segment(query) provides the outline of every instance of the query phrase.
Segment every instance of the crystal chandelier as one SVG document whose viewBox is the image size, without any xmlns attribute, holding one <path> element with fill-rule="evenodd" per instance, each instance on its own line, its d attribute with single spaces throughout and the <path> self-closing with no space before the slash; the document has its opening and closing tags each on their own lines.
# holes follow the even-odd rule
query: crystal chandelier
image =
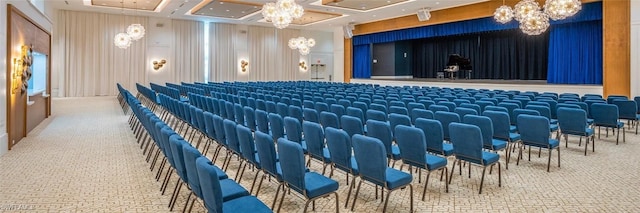
<svg viewBox="0 0 640 213">
<path fill-rule="evenodd" d="M 114 41 L 115 46 L 116 46 L 122 49 L 125 49 L 129 47 L 132 41 L 130 36 L 126 33 L 119 33 L 115 36 Z"/>
<path fill-rule="evenodd" d="M 298 49 L 301 55 L 305 55 L 309 54 L 310 50 L 311 47 L 315 46 L 316 42 L 313 38 L 311 38 L 307 39 L 303 37 L 299 37 L 297 38 L 291 38 L 288 43 L 288 46 L 292 49 Z"/>
<path fill-rule="evenodd" d="M 536 11 L 531 14 L 521 21 L 520 25 L 520 29 L 526 34 L 531 35 L 539 35 L 546 31 L 550 25 L 548 15 L 541 11 Z"/>
<path fill-rule="evenodd" d="M 281 29 L 285 28 L 295 19 L 302 17 L 304 13 L 304 8 L 300 5 L 296 4 L 294 0 L 279 0 L 276 2 L 271 2 L 264 5 L 262 9 L 262 14 L 266 20 L 272 22 L 276 28 Z"/>
<path fill-rule="evenodd" d="M 581 9 L 581 0 L 546 0 L 544 7 L 544 12 L 553 20 L 561 20 L 574 15 Z"/>
<path fill-rule="evenodd" d="M 127 27 L 127 33 L 131 38 L 133 40 L 137 40 L 142 38 L 145 34 L 145 28 L 140 24 L 131 24 L 131 25 Z"/>
<path fill-rule="evenodd" d="M 509 22 L 514 19 L 513 10 L 508 6 L 504 5 L 500 7 L 494 12 L 494 19 L 498 22 L 504 24 Z"/>
<path fill-rule="evenodd" d="M 533 0 L 523 0 L 519 2 L 512 8 L 504 4 L 504 0 L 503 1 L 503 5 L 496 9 L 494 13 L 494 19 L 498 22 L 504 24 L 509 23 L 512 19 L 516 19 L 520 24 L 519 28 L 526 34 L 531 35 L 539 35 L 546 31 L 550 25 L 549 19 L 556 20 L 561 20 L 574 15 L 581 9 L 581 4 L 580 0 L 547 0 L 544 5 L 544 10 L 541 9 L 537 1 Z"/>
</svg>

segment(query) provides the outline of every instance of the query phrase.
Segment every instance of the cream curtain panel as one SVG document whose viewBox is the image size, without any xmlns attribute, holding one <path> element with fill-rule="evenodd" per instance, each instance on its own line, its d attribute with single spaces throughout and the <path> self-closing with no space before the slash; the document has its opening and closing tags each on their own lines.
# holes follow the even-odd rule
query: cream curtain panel
<svg viewBox="0 0 640 213">
<path fill-rule="evenodd" d="M 135 82 L 146 83 L 145 65 L 146 57 L 146 42 L 144 38 L 133 42 L 128 49 L 120 49 L 113 44 L 114 36 L 118 33 L 126 31 L 127 26 L 137 23 L 147 27 L 148 19 L 144 17 L 139 17 L 83 12 L 76 12 L 60 10 L 55 23 L 53 43 L 58 47 L 54 53 L 56 71 L 63 72 L 63 82 L 60 86 L 59 96 L 75 97 L 82 96 L 96 96 L 117 95 L 116 82 L 131 90 L 135 90 Z"/>
<path fill-rule="evenodd" d="M 234 81 L 238 79 L 237 76 L 238 69 L 237 68 L 237 56 L 236 43 L 240 42 L 237 38 L 237 26 L 232 24 L 212 23 L 211 22 L 209 30 L 210 40 L 209 80 L 213 82 Z"/>
<path fill-rule="evenodd" d="M 275 28 L 269 27 L 271 28 L 254 26 L 249 26 L 248 31 L 248 46 L 250 67 L 249 71 L 249 81 L 271 81 L 276 80 L 273 73 L 276 72 L 278 60 L 276 48 L 277 44 L 276 39 Z"/>
<path fill-rule="evenodd" d="M 200 82 L 204 81 L 204 23 L 200 22 L 183 20 L 172 20 L 173 34 L 174 32 L 173 41 L 173 58 L 175 61 L 172 66 L 174 71 L 176 83 L 183 82 Z"/>
<path fill-rule="evenodd" d="M 293 50 L 288 47 L 288 39 L 300 36 L 300 31 L 290 29 L 278 30 L 272 27 L 266 27 L 250 26 L 248 32 L 248 46 L 250 64 L 251 68 L 249 72 L 249 81 L 265 81 L 292 80 L 296 79 L 299 56 L 297 50 Z"/>
<path fill-rule="evenodd" d="M 277 51 L 278 53 L 276 59 L 278 61 L 276 70 L 275 75 L 275 79 L 282 80 L 297 80 L 299 71 L 298 65 L 299 63 L 300 55 L 298 50 L 294 50 L 288 47 L 288 41 L 292 38 L 300 37 L 300 30 L 284 29 L 276 31 L 277 37 Z"/>
</svg>

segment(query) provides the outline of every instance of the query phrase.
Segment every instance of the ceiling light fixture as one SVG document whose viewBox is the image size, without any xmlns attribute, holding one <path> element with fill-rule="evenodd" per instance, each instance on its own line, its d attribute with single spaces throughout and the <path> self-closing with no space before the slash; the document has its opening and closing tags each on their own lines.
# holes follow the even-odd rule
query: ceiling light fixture
<svg viewBox="0 0 640 213">
<path fill-rule="evenodd" d="M 131 37 L 126 33 L 117 33 L 114 39 L 114 45 L 122 49 L 125 49 L 129 47 L 131 43 Z"/>
<path fill-rule="evenodd" d="M 304 9 L 300 4 L 296 4 L 294 0 L 279 0 L 276 2 L 271 2 L 264 5 L 261 12 L 264 17 L 268 21 L 272 22 L 276 28 L 281 29 L 285 28 L 295 19 L 301 18 L 304 14 Z"/>
<path fill-rule="evenodd" d="M 299 37 L 297 38 L 291 38 L 288 43 L 288 46 L 292 49 L 298 49 L 301 55 L 305 55 L 309 54 L 310 50 L 311 47 L 315 46 L 316 42 L 313 38 L 311 38 L 307 39 L 303 37 Z"/>
<path fill-rule="evenodd" d="M 549 19 L 556 20 L 561 20 L 574 15 L 581 9 L 581 4 L 580 0 L 546 0 L 543 10 L 536 0 L 522 0 L 515 5 L 513 9 L 505 4 L 503 0 L 503 5 L 497 8 L 494 14 L 494 18 L 498 23 L 506 24 L 515 18 L 520 24 L 519 28 L 526 34 L 531 35 L 539 35 L 546 31 L 550 25 Z"/>
<path fill-rule="evenodd" d="M 140 24 L 131 24 L 131 25 L 127 27 L 127 32 L 133 41 L 138 40 L 145 36 L 145 28 Z M 137 2 L 134 1 L 134 9 L 137 16 Z"/>
</svg>

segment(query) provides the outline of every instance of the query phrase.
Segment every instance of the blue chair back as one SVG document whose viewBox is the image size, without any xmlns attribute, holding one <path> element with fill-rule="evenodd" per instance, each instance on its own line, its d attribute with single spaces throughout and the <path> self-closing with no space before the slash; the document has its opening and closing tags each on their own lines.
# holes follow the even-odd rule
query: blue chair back
<svg viewBox="0 0 640 213">
<path fill-rule="evenodd" d="M 183 138 L 176 134 L 177 135 L 172 135 L 169 139 L 170 146 L 172 154 L 173 154 L 174 166 L 176 172 L 179 176 L 184 182 L 188 182 L 188 176 L 187 172 L 185 168 L 184 158 L 182 148 L 184 145 L 188 145 L 188 144 Z"/>
<path fill-rule="evenodd" d="M 304 134 L 304 139 L 306 143 L 307 147 L 307 151 L 308 151 L 310 155 L 318 159 L 323 159 L 323 150 L 325 146 L 324 144 L 325 138 L 323 128 L 320 124 L 312 122 L 308 122 L 304 121 L 302 126 Z"/>
<path fill-rule="evenodd" d="M 244 110 L 242 106 L 243 105 L 238 104 L 234 104 L 234 113 L 235 121 L 239 124 L 246 125 L 245 121 Z"/>
<path fill-rule="evenodd" d="M 426 150 L 430 152 L 442 155 L 446 155 L 443 148 L 444 136 L 442 124 L 438 120 L 418 118 L 416 121 L 415 127 L 421 129 L 424 133 L 426 137 L 425 139 L 426 143 Z"/>
<path fill-rule="evenodd" d="M 256 158 L 256 151 L 254 137 L 252 131 L 248 128 L 239 124 L 238 124 L 236 128 L 238 140 L 239 141 L 242 157 L 254 165 L 258 167 L 258 170 L 260 167 L 258 158 Z"/>
<path fill-rule="evenodd" d="M 301 123 L 302 123 L 304 119 L 303 112 L 302 108 L 298 106 L 294 106 L 292 105 L 288 107 L 288 112 L 290 117 L 292 117 L 296 119 Z"/>
<path fill-rule="evenodd" d="M 441 122 L 442 126 L 447 126 L 451 123 L 457 122 L 461 122 L 461 120 L 458 114 L 451 112 L 436 112 L 433 118 Z M 443 128 L 443 135 L 445 140 L 449 140 L 450 136 L 449 129 L 445 128 Z"/>
<path fill-rule="evenodd" d="M 611 127 L 617 127 L 617 126 L 619 115 L 618 107 L 616 105 L 612 104 L 598 103 L 594 103 L 591 107 L 593 119 L 594 119 L 594 125 L 606 126 Z"/>
<path fill-rule="evenodd" d="M 335 165 L 336 167 L 353 174 L 357 172 L 351 168 L 357 168 L 357 165 L 352 165 L 356 163 L 354 162 L 352 155 L 352 149 L 351 138 L 346 131 L 330 127 L 328 127 L 325 131 L 327 147 L 329 151 L 331 160 Z"/>
<path fill-rule="evenodd" d="M 563 134 L 585 135 L 587 126 L 587 119 L 586 112 L 581 109 L 576 109 L 570 108 L 562 107 L 558 109 L 558 124 Z"/>
<path fill-rule="evenodd" d="M 411 115 L 412 123 L 415 124 L 417 119 L 420 118 L 429 119 L 433 119 L 434 115 L 434 113 L 433 112 L 429 110 L 419 109 L 414 109 Z"/>
<path fill-rule="evenodd" d="M 375 110 L 367 110 L 366 114 L 367 120 L 367 121 L 370 120 L 384 121 L 385 122 L 387 121 L 387 117 L 385 113 L 381 111 Z"/>
<path fill-rule="evenodd" d="M 449 130 L 451 133 L 451 138 L 450 140 L 454 148 L 453 152 L 457 159 L 459 159 L 477 164 L 483 165 L 482 155 L 483 143 L 482 135 L 481 130 L 478 126 L 474 125 L 458 123 L 450 123 L 449 126 Z"/>
<path fill-rule="evenodd" d="M 463 118 L 463 123 L 468 124 L 474 125 L 479 127 L 481 131 L 482 135 L 482 139 L 483 145 L 486 148 L 491 148 L 493 144 L 492 142 L 494 133 L 492 120 L 488 117 L 484 116 L 472 115 L 468 115 Z"/>
<path fill-rule="evenodd" d="M 217 115 L 213 115 L 213 121 L 215 132 L 215 136 L 216 134 L 215 140 L 219 143 L 226 146 L 227 142 L 226 141 L 226 135 L 224 131 L 224 122 L 223 118 Z"/>
<path fill-rule="evenodd" d="M 485 111 L 482 115 L 491 119 L 493 125 L 494 133 L 493 137 L 505 140 L 509 140 L 510 138 L 510 121 L 509 116 L 510 115 L 505 112 L 495 111 Z"/>
<path fill-rule="evenodd" d="M 622 119 L 637 120 L 637 103 L 633 100 L 629 100 L 617 99 L 613 101 L 613 104 L 617 106 L 619 111 L 619 118 Z"/>
<path fill-rule="evenodd" d="M 286 132 L 286 138 L 291 141 L 301 144 L 302 144 L 303 138 L 302 133 L 303 131 L 301 123 L 296 119 L 291 117 L 285 117 L 284 120 L 284 128 Z"/>
<path fill-rule="evenodd" d="M 460 118 L 464 118 L 465 115 L 478 115 L 478 112 L 476 110 L 467 108 L 459 107 L 458 107 L 453 111 L 458 114 Z"/>
<path fill-rule="evenodd" d="M 498 106 L 504 107 L 507 108 L 508 112 L 510 116 L 510 121 L 511 125 L 515 125 L 516 123 L 516 118 L 514 115 L 514 110 L 520 108 L 519 105 L 512 103 L 509 103 L 503 102 L 498 104 Z"/>
<path fill-rule="evenodd" d="M 389 113 L 391 114 L 396 113 L 394 114 L 410 115 L 407 113 L 409 113 L 408 109 L 404 107 L 392 106 L 389 109 Z"/>
<path fill-rule="evenodd" d="M 396 127 L 395 131 L 397 135 L 396 138 L 396 142 L 398 145 L 403 163 L 407 164 L 421 168 L 426 168 L 427 159 L 426 158 L 426 150 L 427 150 L 425 134 L 421 129 L 403 125 L 400 125 Z"/>
<path fill-rule="evenodd" d="M 384 122 L 375 120 L 368 120 L 367 123 L 367 136 L 375 138 L 381 141 L 386 149 L 386 153 L 392 154 L 392 146 L 393 136 L 391 128 L 389 123 Z"/>
<path fill-rule="evenodd" d="M 202 156 L 200 152 L 189 144 L 183 144 L 182 149 L 184 160 L 186 174 L 188 178 L 188 183 L 187 183 L 193 192 L 197 197 L 202 198 L 202 191 L 196 166 L 196 160 Z M 215 179 L 218 179 L 218 175 L 216 175 Z"/>
<path fill-rule="evenodd" d="M 257 127 L 257 130 L 269 134 L 270 132 L 269 128 L 269 124 L 268 115 L 266 111 L 261 110 L 257 109 L 259 110 L 255 110 L 255 115 Z"/>
<path fill-rule="evenodd" d="M 196 160 L 196 167 L 198 174 L 199 181 L 202 189 L 203 188 L 207 190 L 202 190 L 202 198 L 204 202 L 205 206 L 209 212 L 222 212 L 223 198 L 222 191 L 219 180 L 217 176 L 216 166 L 211 163 L 206 157 L 201 157 Z"/>
<path fill-rule="evenodd" d="M 334 113 L 338 118 L 339 118 L 346 113 L 346 108 L 344 106 L 337 104 L 332 104 L 330 107 L 330 112 Z"/>
<path fill-rule="evenodd" d="M 230 150 L 240 155 L 241 152 L 237 134 L 236 126 L 237 126 L 236 122 L 233 121 L 225 118 L 224 123 L 224 129 L 227 145 Z"/>
<path fill-rule="evenodd" d="M 341 128 L 338 116 L 334 113 L 330 112 L 323 112 L 321 113 L 320 114 L 320 123 L 324 128 L 328 127 Z"/>
<path fill-rule="evenodd" d="M 537 111 L 541 117 L 542 116 L 543 116 L 550 120 L 551 118 L 551 111 L 549 107 L 548 106 L 540 105 L 532 105 L 530 104 L 526 106 L 525 109 L 530 110 Z"/>
<path fill-rule="evenodd" d="M 530 145 L 547 146 L 549 145 L 550 127 L 549 119 L 543 116 L 527 115 L 521 115 L 517 118 L 518 120 L 518 127 L 521 137 L 522 142 L 526 145 Z"/>
<path fill-rule="evenodd" d="M 359 118 L 351 116 L 346 115 L 341 117 L 341 120 L 342 128 L 349 136 L 350 137 L 356 134 L 364 134 L 363 127 L 363 123 Z"/>
<path fill-rule="evenodd" d="M 256 130 L 255 135 L 255 139 L 256 147 L 260 163 L 260 166 L 264 171 L 277 178 L 280 183 L 281 180 L 281 174 L 277 171 L 279 170 L 278 161 L 278 156 L 276 152 L 275 144 L 271 136 L 265 133 Z"/>
<path fill-rule="evenodd" d="M 390 114 L 389 117 L 389 123 L 392 130 L 394 136 L 396 135 L 395 130 L 396 126 L 400 125 L 411 126 L 411 120 L 407 115 L 397 114 Z"/>
<path fill-rule="evenodd" d="M 303 153 L 302 147 L 296 143 L 283 138 L 279 138 L 277 142 L 278 144 L 277 149 L 279 154 L 283 180 L 288 183 L 291 188 L 305 195 L 304 191 L 305 187 L 305 173 L 306 168 L 304 163 L 305 159 Z"/>
<path fill-rule="evenodd" d="M 309 108 L 305 108 L 304 110 L 303 108 L 303 116 L 305 121 L 318 122 L 319 122 L 319 117 L 317 111 L 314 109 Z"/>
<path fill-rule="evenodd" d="M 268 116 L 269 124 L 271 130 L 271 134 L 274 140 L 285 137 L 284 126 L 284 122 L 282 117 L 278 114 L 274 113 L 270 113 Z"/>
<path fill-rule="evenodd" d="M 386 159 L 387 153 L 385 149 L 385 145 L 379 139 L 361 135 L 354 135 L 352 139 L 354 154 L 359 170 L 361 178 L 372 182 L 378 185 L 386 186 L 386 168 L 387 170 Z"/>
<path fill-rule="evenodd" d="M 248 106 L 246 106 L 242 109 L 244 110 L 245 122 L 247 127 L 254 131 L 257 130 L 257 126 L 256 122 L 255 113 L 254 109 Z"/>
</svg>

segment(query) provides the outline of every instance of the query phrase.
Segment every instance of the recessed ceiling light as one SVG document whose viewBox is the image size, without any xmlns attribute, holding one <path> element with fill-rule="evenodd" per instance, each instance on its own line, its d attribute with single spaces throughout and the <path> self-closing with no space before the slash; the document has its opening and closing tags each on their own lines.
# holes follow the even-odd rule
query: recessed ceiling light
<svg viewBox="0 0 640 213">
<path fill-rule="evenodd" d="M 224 4 L 224 2 L 219 2 L 220 4 Z"/>
<path fill-rule="evenodd" d="M 373 17 L 376 17 L 376 15 L 373 15 Z"/>
<path fill-rule="evenodd" d="M 213 10 L 213 8 L 209 8 L 209 10 Z"/>
<path fill-rule="evenodd" d="M 227 9 L 226 12 L 227 12 L 231 11 Z"/>
<path fill-rule="evenodd" d="M 235 18 L 235 16 L 231 16 L 231 18 Z"/>
<path fill-rule="evenodd" d="M 392 2 L 388 0 L 387 3 L 391 3 Z"/>
<path fill-rule="evenodd" d="M 243 14 L 247 12 L 243 11 L 240 13 L 244 13 Z"/>
<path fill-rule="evenodd" d="M 367 8 L 363 6 L 363 7 L 360 8 L 364 10 Z"/>
<path fill-rule="evenodd" d="M 330 10 L 333 12 L 335 12 L 335 9 Z"/>
<path fill-rule="evenodd" d="M 438 4 L 440 4 L 440 2 L 436 2 L 436 6 Z"/>
<path fill-rule="evenodd" d="M 406 9 L 402 9 L 403 13 L 405 10 Z"/>
</svg>

